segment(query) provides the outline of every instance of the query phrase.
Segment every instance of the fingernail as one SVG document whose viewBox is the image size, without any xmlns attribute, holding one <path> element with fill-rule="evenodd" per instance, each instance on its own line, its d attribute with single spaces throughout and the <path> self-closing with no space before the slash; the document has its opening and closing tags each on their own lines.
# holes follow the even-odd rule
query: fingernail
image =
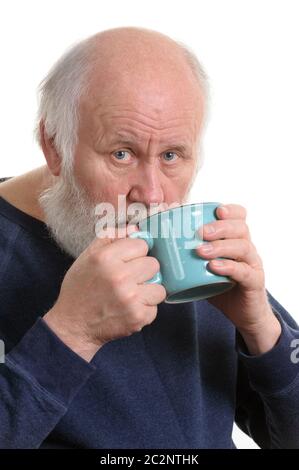
<svg viewBox="0 0 299 470">
<path fill-rule="evenodd" d="M 216 231 L 214 226 L 209 224 L 208 224 L 204 226 L 204 229 L 207 234 L 215 233 L 215 231 Z"/>
<path fill-rule="evenodd" d="M 207 254 L 208 253 L 212 252 L 213 250 L 213 246 L 210 244 L 204 244 L 200 246 L 200 251 Z"/>
<path fill-rule="evenodd" d="M 229 212 L 228 208 L 224 206 L 220 206 L 219 208 L 222 212 L 223 214 L 227 215 Z"/>
<path fill-rule="evenodd" d="M 224 262 L 218 259 L 215 259 L 211 261 L 214 266 L 218 266 L 220 267 L 224 266 Z"/>
</svg>

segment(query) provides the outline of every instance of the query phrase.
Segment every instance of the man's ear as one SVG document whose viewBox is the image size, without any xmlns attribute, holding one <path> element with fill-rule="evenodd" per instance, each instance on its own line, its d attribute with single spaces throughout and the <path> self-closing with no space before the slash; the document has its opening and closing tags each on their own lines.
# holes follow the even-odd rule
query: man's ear
<svg viewBox="0 0 299 470">
<path fill-rule="evenodd" d="M 47 134 L 43 120 L 41 120 L 39 124 L 41 143 L 42 149 L 49 169 L 54 176 L 59 176 L 61 169 L 61 159 L 56 150 L 54 143 L 54 138 L 49 138 Z"/>
</svg>

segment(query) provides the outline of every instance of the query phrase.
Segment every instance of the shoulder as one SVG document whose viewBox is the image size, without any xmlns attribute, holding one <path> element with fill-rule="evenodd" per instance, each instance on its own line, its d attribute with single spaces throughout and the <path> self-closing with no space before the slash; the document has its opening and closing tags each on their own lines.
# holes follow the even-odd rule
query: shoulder
<svg viewBox="0 0 299 470">
<path fill-rule="evenodd" d="M 15 244 L 21 228 L 15 223 L 7 217 L 0 212 L 0 271 L 2 274 L 8 262 L 14 249 Z"/>
</svg>

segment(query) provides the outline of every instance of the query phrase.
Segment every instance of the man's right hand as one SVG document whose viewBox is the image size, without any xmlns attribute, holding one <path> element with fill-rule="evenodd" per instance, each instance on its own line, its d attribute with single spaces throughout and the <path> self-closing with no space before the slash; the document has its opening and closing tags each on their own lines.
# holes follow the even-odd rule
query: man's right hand
<svg viewBox="0 0 299 470">
<path fill-rule="evenodd" d="M 157 284 L 143 284 L 159 271 L 159 263 L 156 258 L 147 256 L 148 246 L 144 240 L 127 238 L 96 238 L 89 246 L 75 261 L 67 272 L 62 283 L 59 296 L 54 306 L 43 318 L 48 325 L 62 341 L 85 360 L 90 361 L 94 355 L 106 342 L 138 332 L 145 326 L 153 322 L 157 314 L 157 305 L 167 298 L 164 286 Z"/>
</svg>

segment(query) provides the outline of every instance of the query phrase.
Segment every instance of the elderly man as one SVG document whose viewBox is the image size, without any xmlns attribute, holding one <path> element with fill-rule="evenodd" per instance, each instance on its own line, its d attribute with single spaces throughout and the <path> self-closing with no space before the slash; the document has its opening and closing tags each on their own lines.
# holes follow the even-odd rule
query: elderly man
<svg viewBox="0 0 299 470">
<path fill-rule="evenodd" d="M 142 203 L 145 207 L 185 203 L 198 168 L 200 140 L 206 105 L 206 77 L 196 58 L 184 46 L 157 32 L 136 28 L 118 28 L 102 32 L 75 45 L 58 61 L 42 83 L 37 133 L 47 164 L 26 174 L 8 179 L 0 185 L 1 260 L 0 319 L 0 336 L 6 347 L 5 363 L 0 364 L 0 447 L 8 448 L 233 448 L 232 431 L 233 420 L 263 448 L 299 448 L 299 363 L 295 348 L 299 338 L 299 330 L 294 320 L 266 290 L 261 259 L 251 241 L 244 208 L 233 204 L 218 207 L 218 220 L 204 228 L 205 245 L 195 250 L 198 256 L 210 260 L 209 267 L 213 272 L 227 275 L 237 281 L 233 289 L 210 299 L 179 304 L 164 304 L 166 293 L 162 285 L 146 283 L 159 269 L 159 261 L 148 255 L 146 241 L 128 238 L 129 231 L 137 229 L 123 210 L 106 223 L 106 236 L 95 236 L 95 208 L 99 202 L 108 202 L 117 207 L 118 195 L 124 195 L 126 204 Z M 113 237 L 108 235 L 114 221 L 118 227 Z"/>
</svg>

